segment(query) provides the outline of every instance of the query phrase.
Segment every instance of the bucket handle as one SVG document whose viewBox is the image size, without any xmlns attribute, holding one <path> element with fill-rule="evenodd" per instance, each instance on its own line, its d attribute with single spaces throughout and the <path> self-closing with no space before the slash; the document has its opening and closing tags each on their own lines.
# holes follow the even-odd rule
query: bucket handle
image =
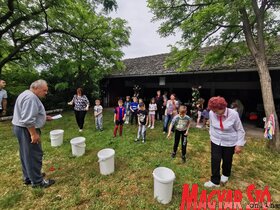
<svg viewBox="0 0 280 210">
<path fill-rule="evenodd" d="M 156 178 L 157 180 L 158 181 L 162 183 L 166 183 L 164 184 L 172 182 L 176 179 L 176 176 L 172 177 L 174 178 L 168 180 L 164 180 L 159 178 Z M 152 174 L 155 179 L 155 174 L 153 172 Z"/>
<path fill-rule="evenodd" d="M 83 145 L 77 144 L 72 144 L 78 147 L 82 148 L 86 147 L 86 144 L 81 144 Z"/>
<path fill-rule="evenodd" d="M 98 162 L 100 163 L 101 162 L 109 159 L 113 156 L 108 156 L 110 157 L 103 158 L 99 158 Z"/>
</svg>

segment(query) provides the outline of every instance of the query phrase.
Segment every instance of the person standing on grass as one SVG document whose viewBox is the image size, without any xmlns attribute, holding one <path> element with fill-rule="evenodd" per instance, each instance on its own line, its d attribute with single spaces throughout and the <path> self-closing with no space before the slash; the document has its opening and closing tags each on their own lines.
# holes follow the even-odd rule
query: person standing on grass
<svg viewBox="0 0 280 210">
<path fill-rule="evenodd" d="M 160 121 L 162 120 L 163 112 L 163 96 L 161 96 L 161 91 L 159 90 L 158 89 L 157 94 L 155 98 L 155 102 L 157 106 L 157 109 L 155 113 L 155 120 L 160 120 Z"/>
<path fill-rule="evenodd" d="M 132 126 L 133 122 L 133 120 L 134 118 L 137 125 L 137 119 L 138 105 L 138 101 L 137 97 L 133 97 L 133 102 L 131 102 L 130 107 L 131 115 L 130 122 Z"/>
<path fill-rule="evenodd" d="M 135 141 L 139 141 L 139 140 L 142 136 L 142 143 L 145 143 L 146 137 L 146 127 L 148 123 L 149 119 L 148 118 L 148 112 L 145 108 L 145 104 L 142 102 L 143 103 L 139 103 L 138 120 L 138 130 L 137 139 L 136 137 Z"/>
<path fill-rule="evenodd" d="M 115 125 L 114 130 L 113 137 L 116 137 L 117 132 L 119 127 L 120 127 L 119 132 L 119 136 L 122 136 L 123 126 L 126 116 L 126 111 L 124 107 L 123 106 L 123 100 L 119 99 L 121 100 L 118 100 L 118 107 L 115 108 L 114 115 L 114 121 Z"/>
<path fill-rule="evenodd" d="M 4 89 L 6 85 L 6 82 L 5 81 L 0 79 L 0 116 L 5 116 L 7 112 L 7 91 L 5 90 Z"/>
<path fill-rule="evenodd" d="M 126 110 L 126 115 L 125 124 L 129 124 L 130 116 L 130 107 L 131 101 L 130 100 L 130 96 L 126 96 L 126 100 L 124 104 L 124 106 Z"/>
<path fill-rule="evenodd" d="M 137 111 L 141 108 L 139 106 L 140 103 L 144 103 L 143 99 L 141 98 L 139 98 L 138 101 Z M 138 113 L 139 112 L 137 112 L 137 113 Z M 137 114 L 137 116 L 138 116 L 138 115 Z"/>
<path fill-rule="evenodd" d="M 19 147 L 20 157 L 22 168 L 24 184 L 28 185 L 32 185 L 32 187 L 38 187 L 45 188 L 50 186 L 56 182 L 53 179 L 45 180 L 41 171 L 42 167 L 42 161 L 43 153 L 41 145 L 40 136 L 41 133 L 40 128 L 42 128 L 47 120 L 52 120 L 51 116 L 47 116 L 43 105 L 39 98 L 44 98 L 48 91 L 48 86 L 46 81 L 42 80 L 37 80 L 31 84 L 30 89 L 25 91 L 19 95 L 15 103 L 13 118 L 12 122 L 13 126 L 13 130 L 17 138 L 19 143 Z"/>
<path fill-rule="evenodd" d="M 98 99 L 95 100 L 94 113 L 95 119 L 96 129 L 102 131 L 103 131 L 103 116 L 102 111 L 103 113 L 103 108 L 100 104 L 100 100 Z"/>
<path fill-rule="evenodd" d="M 68 101 L 68 105 L 74 105 L 74 109 L 76 121 L 78 125 L 79 129 L 79 132 L 82 132 L 83 130 L 84 122 L 86 114 L 89 109 L 89 105 L 90 105 L 89 101 L 86 95 L 83 94 L 83 89 L 81 88 L 77 88 L 77 92 L 74 96 L 72 100 L 69 103 Z"/>
<path fill-rule="evenodd" d="M 154 129 L 155 120 L 155 116 L 157 109 L 157 104 L 155 102 L 155 98 L 152 98 L 149 105 L 149 124 L 148 128 Z"/>
<path fill-rule="evenodd" d="M 172 118 L 178 114 L 177 110 L 179 106 L 179 102 L 176 100 L 176 96 L 174 93 L 170 95 L 170 100 L 167 101 L 166 105 L 165 116 L 164 120 L 163 133 L 167 133 L 168 129 L 168 125 L 169 123 L 172 119 Z"/>
<path fill-rule="evenodd" d="M 211 180 L 203 184 L 206 188 L 218 187 L 222 184 L 225 184 L 228 180 L 231 174 L 232 162 L 234 153 L 239 154 L 246 142 L 245 139 L 245 132 L 242 125 L 241 121 L 237 112 L 232 109 L 227 108 L 227 101 L 222 97 L 218 96 L 210 98 L 208 103 L 208 107 L 211 111 L 209 113 L 210 126 L 211 152 L 211 171 L 212 173 Z M 222 175 L 221 177 L 220 170 L 221 160 L 222 162 Z"/>
<path fill-rule="evenodd" d="M 168 133 L 167 138 L 169 138 L 171 134 L 172 130 L 173 126 L 174 127 L 175 133 L 175 137 L 174 142 L 173 151 L 171 155 L 172 158 L 175 158 L 180 140 L 181 138 L 182 154 L 182 161 L 185 162 L 186 162 L 186 155 L 187 141 L 188 131 L 189 133 L 190 122 L 191 118 L 187 115 L 186 116 L 187 111 L 187 107 L 185 105 L 181 105 L 179 108 L 179 114 L 175 116 L 172 120 L 171 124 L 170 124 Z"/>
</svg>

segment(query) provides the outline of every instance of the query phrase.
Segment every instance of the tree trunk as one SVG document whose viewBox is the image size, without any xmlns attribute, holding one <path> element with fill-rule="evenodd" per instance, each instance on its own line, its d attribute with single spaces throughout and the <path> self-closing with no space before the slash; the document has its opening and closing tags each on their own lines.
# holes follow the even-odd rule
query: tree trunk
<svg viewBox="0 0 280 210">
<path fill-rule="evenodd" d="M 273 95 L 271 81 L 271 79 L 267 64 L 265 58 L 255 58 L 258 68 L 259 75 L 260 79 L 261 89 L 264 107 L 266 118 L 268 120 L 270 115 L 274 113 L 275 121 L 275 135 L 274 135 L 272 140 L 270 140 L 268 144 L 269 148 L 275 151 L 280 152 L 280 140 L 279 125 L 278 118 L 276 113 Z"/>
</svg>

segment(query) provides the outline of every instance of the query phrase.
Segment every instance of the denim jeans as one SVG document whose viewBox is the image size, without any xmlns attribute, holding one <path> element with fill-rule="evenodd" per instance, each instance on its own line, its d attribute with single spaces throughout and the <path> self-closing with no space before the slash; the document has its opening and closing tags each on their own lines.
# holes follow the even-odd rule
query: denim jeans
<svg viewBox="0 0 280 210">
<path fill-rule="evenodd" d="M 142 125 L 142 124 L 138 126 L 137 140 L 138 138 L 139 140 L 142 136 L 142 140 L 145 140 L 146 136 L 146 125 Z"/>
<path fill-rule="evenodd" d="M 168 132 L 168 125 L 171 121 L 172 119 L 172 115 L 166 114 L 168 115 L 165 115 L 164 119 L 164 123 L 163 130 L 164 132 Z"/>
</svg>

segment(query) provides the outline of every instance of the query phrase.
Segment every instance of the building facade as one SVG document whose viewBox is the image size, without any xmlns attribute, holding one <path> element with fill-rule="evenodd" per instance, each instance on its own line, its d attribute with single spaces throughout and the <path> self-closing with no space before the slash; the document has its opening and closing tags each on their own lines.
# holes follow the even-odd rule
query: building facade
<svg viewBox="0 0 280 210">
<path fill-rule="evenodd" d="M 128 95 L 133 96 L 133 86 L 138 84 L 141 88 L 139 97 L 143 98 L 147 102 L 156 95 L 156 90 L 166 91 L 169 93 L 176 93 L 178 99 L 184 103 L 191 102 L 192 87 L 201 86 L 200 93 L 201 97 L 207 101 L 210 97 L 219 95 L 225 97 L 229 103 L 236 99 L 241 100 L 245 107 L 246 112 L 256 112 L 262 110 L 262 95 L 258 73 L 253 59 L 246 55 L 233 65 L 220 65 L 209 67 L 201 67 L 202 61 L 198 61 L 193 65 L 189 71 L 183 72 L 178 72 L 172 68 L 164 69 L 164 62 L 168 54 L 157 55 L 142 57 L 124 60 L 125 70 L 119 72 L 115 72 L 107 77 L 102 82 L 102 87 L 105 93 L 103 100 L 105 106 L 114 106 L 119 98 Z M 276 106 L 280 105 L 280 54 L 273 54 L 268 61 Z"/>
</svg>

